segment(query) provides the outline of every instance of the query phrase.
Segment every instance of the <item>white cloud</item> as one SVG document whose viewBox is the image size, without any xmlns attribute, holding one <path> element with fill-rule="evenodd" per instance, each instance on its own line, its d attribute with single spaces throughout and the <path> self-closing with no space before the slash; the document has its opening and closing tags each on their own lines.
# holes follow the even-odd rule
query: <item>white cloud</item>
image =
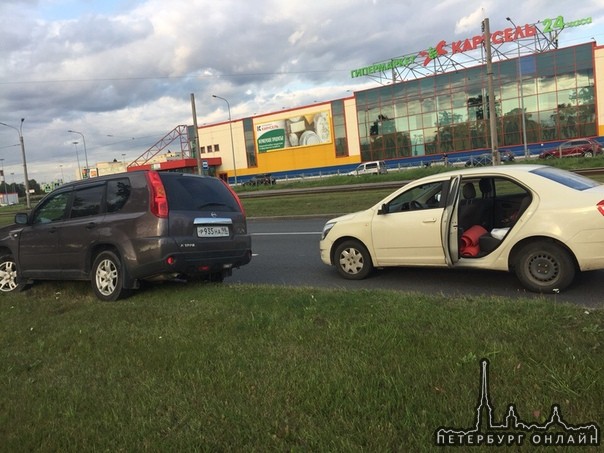
<svg viewBox="0 0 604 453">
<path fill-rule="evenodd" d="M 83 0 L 41 0 L 0 2 L 0 121 L 16 126 L 23 117 L 30 177 L 40 181 L 54 176 L 48 169 L 75 166 L 72 138 L 66 131 L 72 129 L 85 132 L 90 160 L 102 160 L 125 151 L 130 159 L 138 156 L 176 125 L 191 123 L 190 94 L 195 92 L 199 124 L 224 120 L 224 104 L 210 97 L 213 93 L 229 99 L 234 118 L 304 105 L 350 95 L 346 90 L 374 84 L 370 80 L 350 79 L 349 70 L 424 49 L 443 39 L 450 41 L 478 35 L 484 15 L 489 16 L 492 30 L 508 27 L 507 15 L 517 23 L 529 23 L 563 14 L 569 20 L 592 16 L 595 23 L 561 34 L 561 46 L 595 39 L 604 43 L 601 0 L 574 3 L 558 0 L 524 2 L 522 6 L 491 0 L 446 0 L 437 4 L 415 0 L 307 0 L 302 9 L 299 3 L 279 0 L 256 0 L 252 2 L 201 0 L 141 0 L 94 2 Z M 20 156 L 12 146 L 17 138 L 15 131 L 0 127 L 0 154 L 8 173 L 22 174 Z"/>
</svg>

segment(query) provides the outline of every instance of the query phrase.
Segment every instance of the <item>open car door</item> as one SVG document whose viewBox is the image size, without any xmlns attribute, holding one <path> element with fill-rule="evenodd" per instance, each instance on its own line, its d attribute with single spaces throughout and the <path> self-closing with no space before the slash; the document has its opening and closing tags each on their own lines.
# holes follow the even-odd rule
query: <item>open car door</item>
<svg viewBox="0 0 604 453">
<path fill-rule="evenodd" d="M 459 260 L 458 216 L 458 208 L 460 193 L 460 188 L 461 176 L 456 176 L 451 178 L 449 185 L 449 190 L 447 194 L 446 204 L 441 221 L 441 236 L 445 258 L 447 265 L 451 267 Z"/>
</svg>

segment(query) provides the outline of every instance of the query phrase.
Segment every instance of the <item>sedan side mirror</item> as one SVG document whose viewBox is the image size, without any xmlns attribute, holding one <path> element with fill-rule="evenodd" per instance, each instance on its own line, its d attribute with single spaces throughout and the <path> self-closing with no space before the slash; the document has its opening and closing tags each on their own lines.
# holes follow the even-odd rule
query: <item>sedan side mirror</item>
<svg viewBox="0 0 604 453">
<path fill-rule="evenodd" d="M 384 203 L 378 211 L 378 215 L 382 215 L 390 213 L 389 212 L 389 205 L 386 203 Z"/>
</svg>

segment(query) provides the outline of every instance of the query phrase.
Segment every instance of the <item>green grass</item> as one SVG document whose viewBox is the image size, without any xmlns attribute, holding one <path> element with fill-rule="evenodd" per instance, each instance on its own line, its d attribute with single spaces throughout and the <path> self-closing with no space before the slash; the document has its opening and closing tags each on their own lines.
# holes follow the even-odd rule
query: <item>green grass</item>
<svg viewBox="0 0 604 453">
<path fill-rule="evenodd" d="M 288 195 L 273 197 L 241 197 L 247 217 L 293 216 L 298 215 L 338 215 L 367 209 L 394 191 L 395 189 L 390 188 L 327 193 Z M 401 185 L 407 181 L 439 172 L 450 171 L 451 167 L 441 167 L 414 169 L 391 173 L 377 177 L 373 175 L 364 175 L 359 177 L 347 176 L 337 176 L 314 181 L 308 181 L 293 183 L 277 183 L 278 189 L 286 189 L 312 187 L 321 187 L 329 182 L 331 186 L 356 183 L 363 184 L 378 181 L 400 181 Z M 604 157 L 590 159 L 570 158 L 546 161 L 548 164 L 569 170 L 588 168 L 604 167 Z M 604 183 L 604 176 L 599 175 L 591 178 Z M 542 164 L 546 162 L 534 158 L 531 163 Z M 259 187 L 252 190 L 259 191 L 268 190 L 263 187 Z M 248 193 L 247 189 L 242 194 Z"/>
<path fill-rule="evenodd" d="M 417 179 L 429 175 L 437 173 L 445 172 L 457 167 L 448 167 L 437 165 L 429 167 L 412 167 L 398 171 L 391 171 L 384 175 L 372 175 L 350 176 L 345 175 L 331 176 L 326 176 L 319 178 L 308 178 L 288 181 L 280 179 L 275 186 L 238 186 L 234 189 L 239 193 L 260 192 L 270 190 L 288 189 L 331 186 L 350 184 L 363 184 L 378 181 L 407 181 Z M 542 160 L 537 158 L 526 159 L 518 159 L 512 163 L 506 163 L 503 165 L 528 164 L 533 164 L 548 165 L 568 170 L 604 167 L 604 156 L 589 158 L 571 158 Z"/>
<path fill-rule="evenodd" d="M 371 190 L 348 192 L 326 193 L 299 195 L 285 195 L 277 197 L 243 198 L 242 201 L 247 217 L 295 216 L 306 215 L 330 215 L 343 214 L 368 208 L 378 202 L 387 195 L 392 193 L 394 189 L 381 189 L 379 190 Z"/>
<path fill-rule="evenodd" d="M 564 419 L 572 423 L 603 422 L 604 392 L 603 370 L 604 313 L 561 304 L 549 297 L 538 300 L 507 300 L 490 297 L 451 298 L 383 291 L 352 291 L 203 284 L 154 286 L 118 303 L 100 303 L 94 300 L 88 284 L 80 283 L 41 283 L 24 293 L 0 297 L 0 380 L 0 436 L 3 451 L 431 451 L 435 429 L 443 425 L 465 428 L 472 424 L 479 386 L 479 358 L 490 358 L 490 390 L 497 417 L 502 418 L 509 403 L 514 403 L 524 421 L 544 422 L 553 403 L 560 403 Z"/>
<path fill-rule="evenodd" d="M 436 451 L 433 434 L 441 425 L 468 429 L 473 423 L 479 387 L 479 359 L 490 359 L 490 390 L 497 420 L 501 422 L 508 404 L 514 403 L 523 421 L 544 423 L 553 404 L 559 404 L 567 423 L 604 422 L 604 312 L 558 303 L 555 296 L 511 300 L 488 296 L 451 298 L 393 291 L 353 291 L 226 284 L 153 285 L 118 303 L 100 303 L 94 298 L 89 284 L 82 282 L 39 282 L 26 292 L 0 296 L 0 451 L 410 451 Z M 371 206 L 392 190 L 243 200 L 248 215 L 311 214 L 349 212 Z"/>
</svg>

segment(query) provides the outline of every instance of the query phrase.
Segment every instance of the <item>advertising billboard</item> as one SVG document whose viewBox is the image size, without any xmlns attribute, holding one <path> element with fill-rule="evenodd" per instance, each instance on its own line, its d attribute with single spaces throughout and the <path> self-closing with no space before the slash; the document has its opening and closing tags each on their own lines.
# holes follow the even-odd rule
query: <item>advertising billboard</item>
<svg viewBox="0 0 604 453">
<path fill-rule="evenodd" d="M 310 146 L 328 143 L 332 142 L 331 124 L 329 111 L 325 110 L 299 115 L 294 114 L 290 117 L 256 124 L 255 128 L 256 132 L 256 140 L 258 152 L 262 153 L 304 146 Z"/>
</svg>

